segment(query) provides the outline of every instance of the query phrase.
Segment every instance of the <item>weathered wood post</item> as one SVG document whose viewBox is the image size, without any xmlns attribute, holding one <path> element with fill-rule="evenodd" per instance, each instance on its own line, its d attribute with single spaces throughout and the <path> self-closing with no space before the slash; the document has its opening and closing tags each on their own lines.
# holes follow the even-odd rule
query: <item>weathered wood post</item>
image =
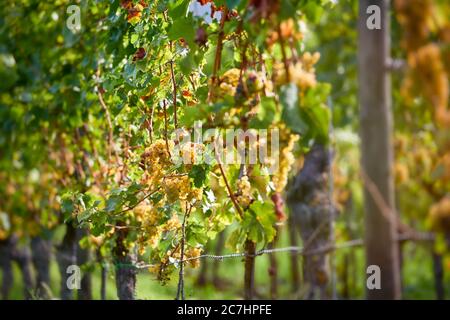
<svg viewBox="0 0 450 320">
<path fill-rule="evenodd" d="M 377 265 L 381 271 L 381 288 L 377 289 L 367 290 L 367 299 L 399 299 L 401 295 L 398 248 L 396 238 L 396 220 L 393 215 L 395 203 L 394 196 L 394 182 L 392 172 L 393 159 L 392 132 L 391 97 L 391 84 L 388 64 L 390 57 L 390 17 L 389 12 L 390 0 L 359 0 L 359 33 L 358 46 L 360 123 L 361 147 L 362 158 L 361 163 L 363 179 L 365 183 L 364 191 L 365 203 L 365 229 L 366 265 Z M 380 197 L 376 197 L 374 190 Z"/>
</svg>

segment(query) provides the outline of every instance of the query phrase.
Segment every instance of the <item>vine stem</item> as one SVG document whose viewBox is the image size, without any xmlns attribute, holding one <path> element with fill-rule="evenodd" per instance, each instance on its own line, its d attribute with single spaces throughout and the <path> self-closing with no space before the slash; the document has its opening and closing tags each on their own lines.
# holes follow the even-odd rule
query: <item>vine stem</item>
<svg viewBox="0 0 450 320">
<path fill-rule="evenodd" d="M 185 300 L 184 289 L 184 252 L 185 246 L 186 226 L 187 218 L 191 210 L 191 207 L 187 203 L 186 211 L 184 215 L 182 226 L 181 248 L 181 253 L 179 277 L 176 299 L 177 300 Z"/>
<path fill-rule="evenodd" d="M 107 151 L 108 149 L 108 173 L 109 171 L 109 166 L 111 162 L 111 157 L 113 149 L 116 160 L 117 164 L 119 161 L 119 156 L 117 152 L 113 146 L 114 146 L 113 137 L 113 129 L 111 117 L 108 106 L 106 104 L 104 100 L 102 91 L 99 85 L 97 85 L 97 93 L 100 104 L 105 113 L 107 122 L 108 130 L 108 146 Z M 100 74 L 101 74 L 100 68 L 98 68 L 97 71 L 97 78 L 100 78 Z"/>
<path fill-rule="evenodd" d="M 230 185 L 224 171 L 219 157 L 217 153 L 217 149 L 215 147 L 215 152 L 216 158 L 220 171 L 225 183 L 229 196 L 232 202 L 240 217 L 243 218 L 243 213 L 241 208 L 237 202 L 236 198 L 235 198 L 234 194 L 231 189 Z"/>
<path fill-rule="evenodd" d="M 119 214 L 121 214 L 129 211 L 134 209 L 135 208 L 144 201 L 150 197 L 158 191 L 159 191 L 160 187 L 158 186 L 155 190 L 151 191 L 146 195 L 141 198 L 138 202 L 133 205 L 126 208 L 118 213 Z"/>
<path fill-rule="evenodd" d="M 247 238 L 245 245 L 245 249 L 246 255 L 245 260 L 245 264 L 244 287 L 244 299 L 249 300 L 253 299 L 254 287 L 254 273 L 255 259 L 256 243 L 253 241 Z"/>
<path fill-rule="evenodd" d="M 169 155 L 169 157 L 171 157 L 170 150 L 168 142 L 168 125 L 167 112 L 166 101 L 164 98 L 163 102 L 164 120 L 164 132 L 166 148 Z"/>
<path fill-rule="evenodd" d="M 150 141 L 151 145 L 153 142 L 153 125 L 154 109 L 156 108 L 152 107 L 151 107 L 149 123 L 149 127 L 148 128 Z"/>
<path fill-rule="evenodd" d="M 217 73 L 220 68 L 221 62 L 221 58 L 223 46 L 224 34 L 224 26 L 228 13 L 227 7 L 224 7 L 220 23 L 220 27 L 218 37 L 218 42 L 215 54 L 215 57 L 212 74 L 211 83 L 208 94 L 208 101 L 212 102 L 214 98 L 213 92 L 216 84 L 217 77 Z M 242 210 L 236 200 L 227 179 L 224 171 L 219 157 L 217 153 L 217 145 L 214 146 L 216 159 L 222 176 L 225 182 L 228 193 L 231 200 L 234 206 L 241 218 L 243 218 L 243 214 Z"/>
<path fill-rule="evenodd" d="M 275 253 L 270 253 L 269 256 L 269 260 L 270 264 L 269 268 L 270 282 L 270 295 L 271 299 L 276 300 L 278 295 L 278 262 Z M 280 229 L 280 227 L 276 225 L 275 228 L 276 231 L 275 236 L 273 240 L 269 245 L 269 250 L 273 249 L 275 248 L 278 241 Z"/>
<path fill-rule="evenodd" d="M 177 127 L 177 87 L 175 79 L 173 63 L 173 57 L 169 62 L 170 66 L 171 82 L 172 80 L 173 88 L 173 96 L 174 116 L 174 122 L 175 130 Z M 167 11 L 163 11 L 163 17 L 166 22 L 168 21 L 167 15 Z M 169 46 L 171 52 L 173 49 L 173 42 L 169 40 Z M 160 74 L 161 72 L 161 66 L 160 68 Z"/>
<path fill-rule="evenodd" d="M 178 124 L 177 117 L 177 86 L 174 72 L 173 59 L 171 59 L 170 62 L 170 71 L 173 88 L 173 97 L 174 117 L 174 123 L 175 129 L 178 127 L 177 122 Z M 172 46 L 172 41 L 170 41 L 170 48 L 172 51 L 173 44 Z"/>
<path fill-rule="evenodd" d="M 284 66 L 286 74 L 286 79 L 288 83 L 290 82 L 289 65 L 288 66 L 287 55 L 283 37 L 282 36 L 281 27 L 279 23 L 278 25 L 278 29 L 279 39 L 281 50 L 283 61 Z"/>
<path fill-rule="evenodd" d="M 224 35 L 225 37 L 224 30 L 224 24 L 225 24 L 228 13 L 228 9 L 225 7 L 223 10 L 221 19 L 220 23 L 220 27 L 218 37 L 218 41 L 216 50 L 215 54 L 215 58 L 213 68 L 211 80 L 211 83 L 208 94 L 208 100 L 209 102 L 213 101 L 214 96 L 213 92 L 216 85 L 217 79 L 217 74 L 220 68 L 223 45 Z"/>
</svg>

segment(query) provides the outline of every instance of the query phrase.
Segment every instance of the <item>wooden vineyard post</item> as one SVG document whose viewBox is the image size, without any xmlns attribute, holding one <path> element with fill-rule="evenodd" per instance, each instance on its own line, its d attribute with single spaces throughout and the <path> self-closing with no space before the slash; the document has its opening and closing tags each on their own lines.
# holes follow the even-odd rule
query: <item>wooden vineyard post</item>
<svg viewBox="0 0 450 320">
<path fill-rule="evenodd" d="M 360 119 L 361 152 L 362 154 L 361 167 L 364 184 L 365 210 L 365 234 L 366 262 L 367 266 L 375 265 L 380 271 L 380 278 L 381 288 L 367 289 L 367 299 L 399 299 L 401 294 L 398 247 L 396 239 L 396 227 L 394 191 L 394 181 L 392 172 L 393 164 L 392 126 L 391 103 L 391 88 L 390 73 L 387 67 L 390 55 L 390 31 L 389 0 L 376 1 L 370 0 L 360 0 L 359 5 L 359 19 L 358 28 L 359 32 L 358 47 Z M 377 201 L 374 190 L 381 196 Z M 375 26 L 378 14 L 379 26 Z M 369 183 L 373 188 L 368 188 Z"/>
</svg>

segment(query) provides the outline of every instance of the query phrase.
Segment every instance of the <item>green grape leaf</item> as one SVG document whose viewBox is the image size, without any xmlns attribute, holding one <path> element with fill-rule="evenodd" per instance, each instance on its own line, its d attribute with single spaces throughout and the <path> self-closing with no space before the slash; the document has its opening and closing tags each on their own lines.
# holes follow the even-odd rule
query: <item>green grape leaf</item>
<svg viewBox="0 0 450 320">
<path fill-rule="evenodd" d="M 194 187 L 199 188 L 203 186 L 207 180 L 208 173 L 209 169 L 208 165 L 203 164 L 201 165 L 193 165 L 189 173 L 189 177 L 193 179 Z"/>
<path fill-rule="evenodd" d="M 190 45 L 194 44 L 195 32 L 195 28 L 193 27 L 193 23 L 191 19 L 183 17 L 178 17 L 174 22 L 170 28 L 168 32 L 169 39 L 174 40 L 178 40 L 182 38 Z"/>
</svg>

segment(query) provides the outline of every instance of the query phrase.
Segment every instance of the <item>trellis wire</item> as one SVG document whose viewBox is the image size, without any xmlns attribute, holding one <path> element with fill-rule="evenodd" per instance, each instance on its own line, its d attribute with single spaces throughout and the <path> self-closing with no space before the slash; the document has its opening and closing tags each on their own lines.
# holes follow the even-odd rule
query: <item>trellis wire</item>
<svg viewBox="0 0 450 320">
<path fill-rule="evenodd" d="M 247 256 L 256 257 L 267 254 L 285 252 L 289 252 L 296 253 L 300 255 L 304 255 L 325 254 L 336 250 L 365 245 L 363 239 L 355 239 L 338 244 L 324 246 L 313 250 L 305 251 L 303 247 L 295 246 L 281 247 L 283 248 L 263 249 L 258 251 L 253 255 L 248 255 L 244 252 L 239 252 L 223 255 L 203 254 L 196 257 L 187 258 L 182 261 L 175 259 L 167 264 L 169 265 L 183 263 L 196 260 L 205 259 L 219 260 L 220 261 L 227 259 L 238 258 L 243 258 Z M 397 236 L 397 241 L 429 242 L 435 240 L 435 237 L 433 233 L 421 232 L 416 232 L 412 234 L 405 234 Z M 147 264 L 141 261 L 134 264 L 130 264 L 112 263 L 116 268 L 125 267 L 132 267 L 138 269 L 146 269 L 157 265 Z M 58 253 L 60 257 L 70 257 L 73 255 L 62 253 Z M 103 267 L 107 267 L 110 265 L 103 262 Z"/>
<path fill-rule="evenodd" d="M 182 261 L 178 259 L 175 259 L 167 264 L 173 264 L 177 265 L 181 263 L 181 262 L 185 263 L 191 261 L 203 259 L 209 259 L 222 261 L 226 259 L 240 258 L 251 257 L 256 257 L 261 256 L 266 254 L 284 252 L 296 252 L 299 254 L 310 254 L 308 253 L 304 253 L 302 247 L 291 246 L 291 247 L 276 248 L 270 249 L 263 249 L 258 251 L 253 255 L 248 254 L 244 252 L 239 252 L 228 254 L 222 255 L 204 254 L 194 257 L 187 258 Z M 156 266 L 152 264 L 147 264 L 140 262 L 134 265 L 137 269 L 145 269 Z M 133 266 L 128 264 L 116 264 L 116 266 Z M 331 249 L 327 247 L 328 248 L 322 248 L 327 251 Z M 362 244 L 358 242 L 358 246 Z"/>
<path fill-rule="evenodd" d="M 313 255 L 330 253 L 336 250 L 365 245 L 363 239 L 355 239 L 338 244 L 323 246 L 323 247 L 312 250 L 305 251 L 303 247 L 293 246 L 269 249 L 263 249 L 258 251 L 253 255 L 249 255 L 244 252 L 240 253 L 240 252 L 222 255 L 204 254 L 194 257 L 187 258 L 183 260 L 175 259 L 167 264 L 169 265 L 177 265 L 181 263 L 185 263 L 191 261 L 203 259 L 209 259 L 221 261 L 228 259 L 250 257 L 258 257 L 267 254 L 285 252 L 293 252 L 302 255 Z M 429 233 L 417 233 L 413 235 L 407 234 L 398 236 L 397 241 L 434 241 L 434 235 Z M 133 265 L 127 264 L 115 264 L 116 267 L 133 267 L 137 269 L 147 269 L 156 265 L 139 262 Z"/>
</svg>

